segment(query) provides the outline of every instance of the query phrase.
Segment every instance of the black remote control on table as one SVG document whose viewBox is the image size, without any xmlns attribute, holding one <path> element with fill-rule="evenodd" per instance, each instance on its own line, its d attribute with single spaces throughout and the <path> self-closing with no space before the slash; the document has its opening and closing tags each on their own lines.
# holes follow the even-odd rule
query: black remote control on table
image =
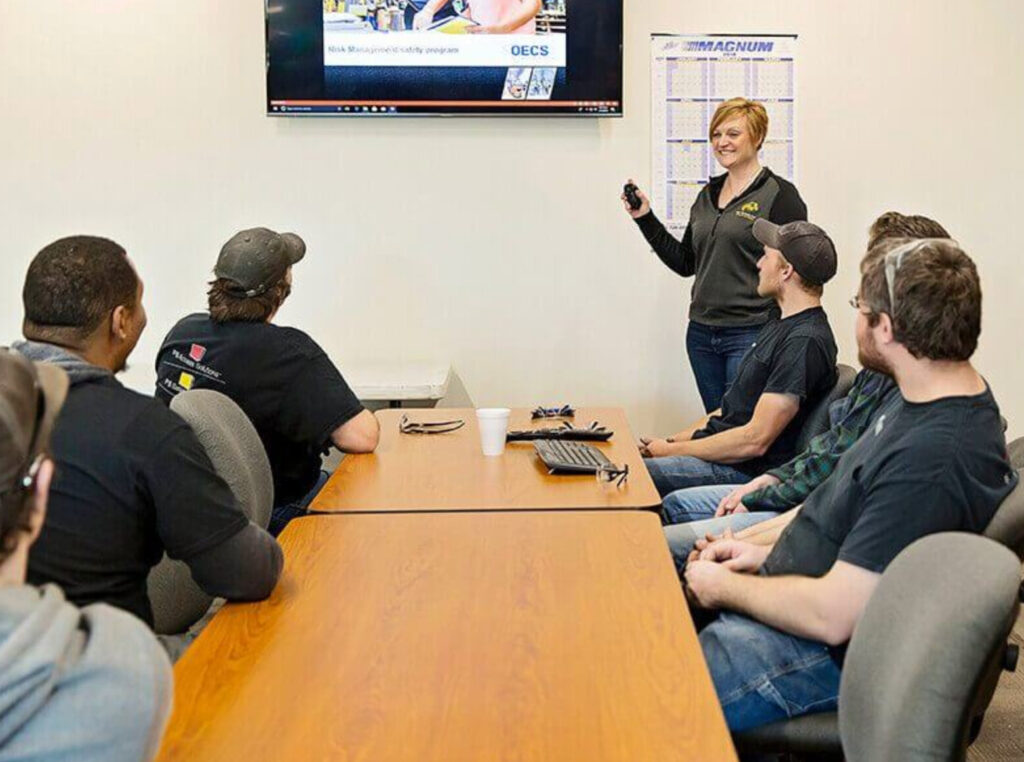
<svg viewBox="0 0 1024 762">
<path fill-rule="evenodd" d="M 642 201 L 637 194 L 638 188 L 634 183 L 628 183 L 623 187 L 623 192 L 631 209 L 635 211 L 641 208 L 642 204 Z"/>
<path fill-rule="evenodd" d="M 613 435 L 613 431 L 603 426 L 598 426 L 596 422 L 587 427 L 576 428 L 567 423 L 560 427 L 507 431 L 506 440 L 510 442 L 519 441 L 529 441 L 543 439 L 552 439 L 586 441 L 607 441 Z"/>
</svg>

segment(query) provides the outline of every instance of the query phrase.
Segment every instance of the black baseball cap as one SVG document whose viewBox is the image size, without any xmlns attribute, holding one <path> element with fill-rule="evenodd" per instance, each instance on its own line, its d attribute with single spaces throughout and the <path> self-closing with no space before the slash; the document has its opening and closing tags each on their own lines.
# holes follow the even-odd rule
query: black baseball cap
<svg viewBox="0 0 1024 762">
<path fill-rule="evenodd" d="M 763 245 L 779 250 L 800 276 L 807 282 L 818 285 L 823 285 L 835 275 L 837 270 L 837 253 L 831 238 L 818 226 L 806 221 L 798 221 L 777 225 L 764 218 L 758 218 L 753 225 L 753 235 Z"/>
<path fill-rule="evenodd" d="M 294 233 L 280 233 L 264 228 L 253 228 L 236 233 L 222 248 L 213 272 L 217 278 L 231 281 L 234 287 L 228 290 L 235 295 L 246 297 L 258 296 L 275 284 L 283 277 L 288 268 L 302 259 L 306 249 L 304 241 Z"/>
<path fill-rule="evenodd" d="M 67 374 L 58 366 L 47 363 L 33 363 L 17 352 L 0 347 L 0 494 L 5 496 L 21 487 L 37 457 L 46 451 L 54 423 L 66 396 L 69 384 Z M 8 516 L 0 516 L 0 522 L 10 521 Z"/>
</svg>

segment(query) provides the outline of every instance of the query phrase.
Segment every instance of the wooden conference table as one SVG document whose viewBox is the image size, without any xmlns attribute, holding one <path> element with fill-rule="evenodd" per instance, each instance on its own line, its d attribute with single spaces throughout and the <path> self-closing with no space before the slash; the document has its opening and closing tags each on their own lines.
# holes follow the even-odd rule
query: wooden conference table
<svg viewBox="0 0 1024 762">
<path fill-rule="evenodd" d="M 621 487 L 599 484 L 592 475 L 550 475 L 534 452 L 532 442 L 509 443 L 503 456 L 486 457 L 482 454 L 474 409 L 439 409 L 383 410 L 376 412 L 382 430 L 377 450 L 371 454 L 346 456 L 311 505 L 311 511 L 330 513 L 437 511 L 610 509 L 655 509 L 662 503 L 639 453 L 634 437 L 622 408 L 578 408 L 573 423 L 583 427 L 595 420 L 615 432 L 607 443 L 594 443 L 615 465 L 629 465 L 629 480 Z M 400 434 L 398 426 L 403 413 L 416 422 L 464 419 L 467 425 L 455 432 L 430 435 Z M 512 410 L 509 429 L 523 429 L 561 425 L 559 418 L 531 422 L 529 409 L 521 408 Z"/>
<path fill-rule="evenodd" d="M 736 759 L 656 516 L 636 511 L 539 511 L 510 513 L 406 513 L 312 516 L 294 520 L 281 536 L 286 562 L 281 582 L 266 602 L 226 605 L 175 667 L 175 708 L 158 759 L 196 762 L 306 760 L 386 762 L 525 760 L 715 761 Z"/>
</svg>

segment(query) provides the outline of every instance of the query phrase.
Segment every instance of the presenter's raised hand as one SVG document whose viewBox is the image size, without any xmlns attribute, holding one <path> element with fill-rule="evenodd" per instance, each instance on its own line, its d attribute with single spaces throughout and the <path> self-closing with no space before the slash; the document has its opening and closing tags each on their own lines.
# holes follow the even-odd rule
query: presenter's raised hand
<svg viewBox="0 0 1024 762">
<path fill-rule="evenodd" d="M 631 208 L 624 192 L 620 197 L 624 205 L 624 208 L 629 215 L 635 219 L 643 216 L 647 214 L 651 211 L 650 203 L 648 197 L 638 188 L 635 193 L 641 201 L 641 206 L 635 210 Z M 635 185 L 634 181 L 630 178 L 627 183 Z"/>
<path fill-rule="evenodd" d="M 433 18 L 434 14 L 425 8 L 417 12 L 413 17 L 413 30 L 421 30 L 428 29 L 433 22 Z"/>
</svg>

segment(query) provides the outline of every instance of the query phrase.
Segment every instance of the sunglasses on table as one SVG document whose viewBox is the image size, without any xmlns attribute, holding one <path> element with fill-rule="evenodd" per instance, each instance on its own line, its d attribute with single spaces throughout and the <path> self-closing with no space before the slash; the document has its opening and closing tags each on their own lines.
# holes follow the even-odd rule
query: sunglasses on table
<svg viewBox="0 0 1024 762">
<path fill-rule="evenodd" d="M 403 414 L 399 422 L 399 429 L 401 433 L 408 434 L 434 434 L 449 433 L 457 430 L 461 428 L 465 425 L 465 421 L 461 419 L 455 419 L 447 421 L 431 422 L 416 422 L 409 419 L 407 414 Z"/>
<path fill-rule="evenodd" d="M 614 464 L 608 463 L 598 467 L 595 473 L 596 478 L 599 483 L 608 484 L 614 483 L 615 487 L 621 487 L 628 481 L 629 467 L 627 463 L 620 467 Z"/>
</svg>

